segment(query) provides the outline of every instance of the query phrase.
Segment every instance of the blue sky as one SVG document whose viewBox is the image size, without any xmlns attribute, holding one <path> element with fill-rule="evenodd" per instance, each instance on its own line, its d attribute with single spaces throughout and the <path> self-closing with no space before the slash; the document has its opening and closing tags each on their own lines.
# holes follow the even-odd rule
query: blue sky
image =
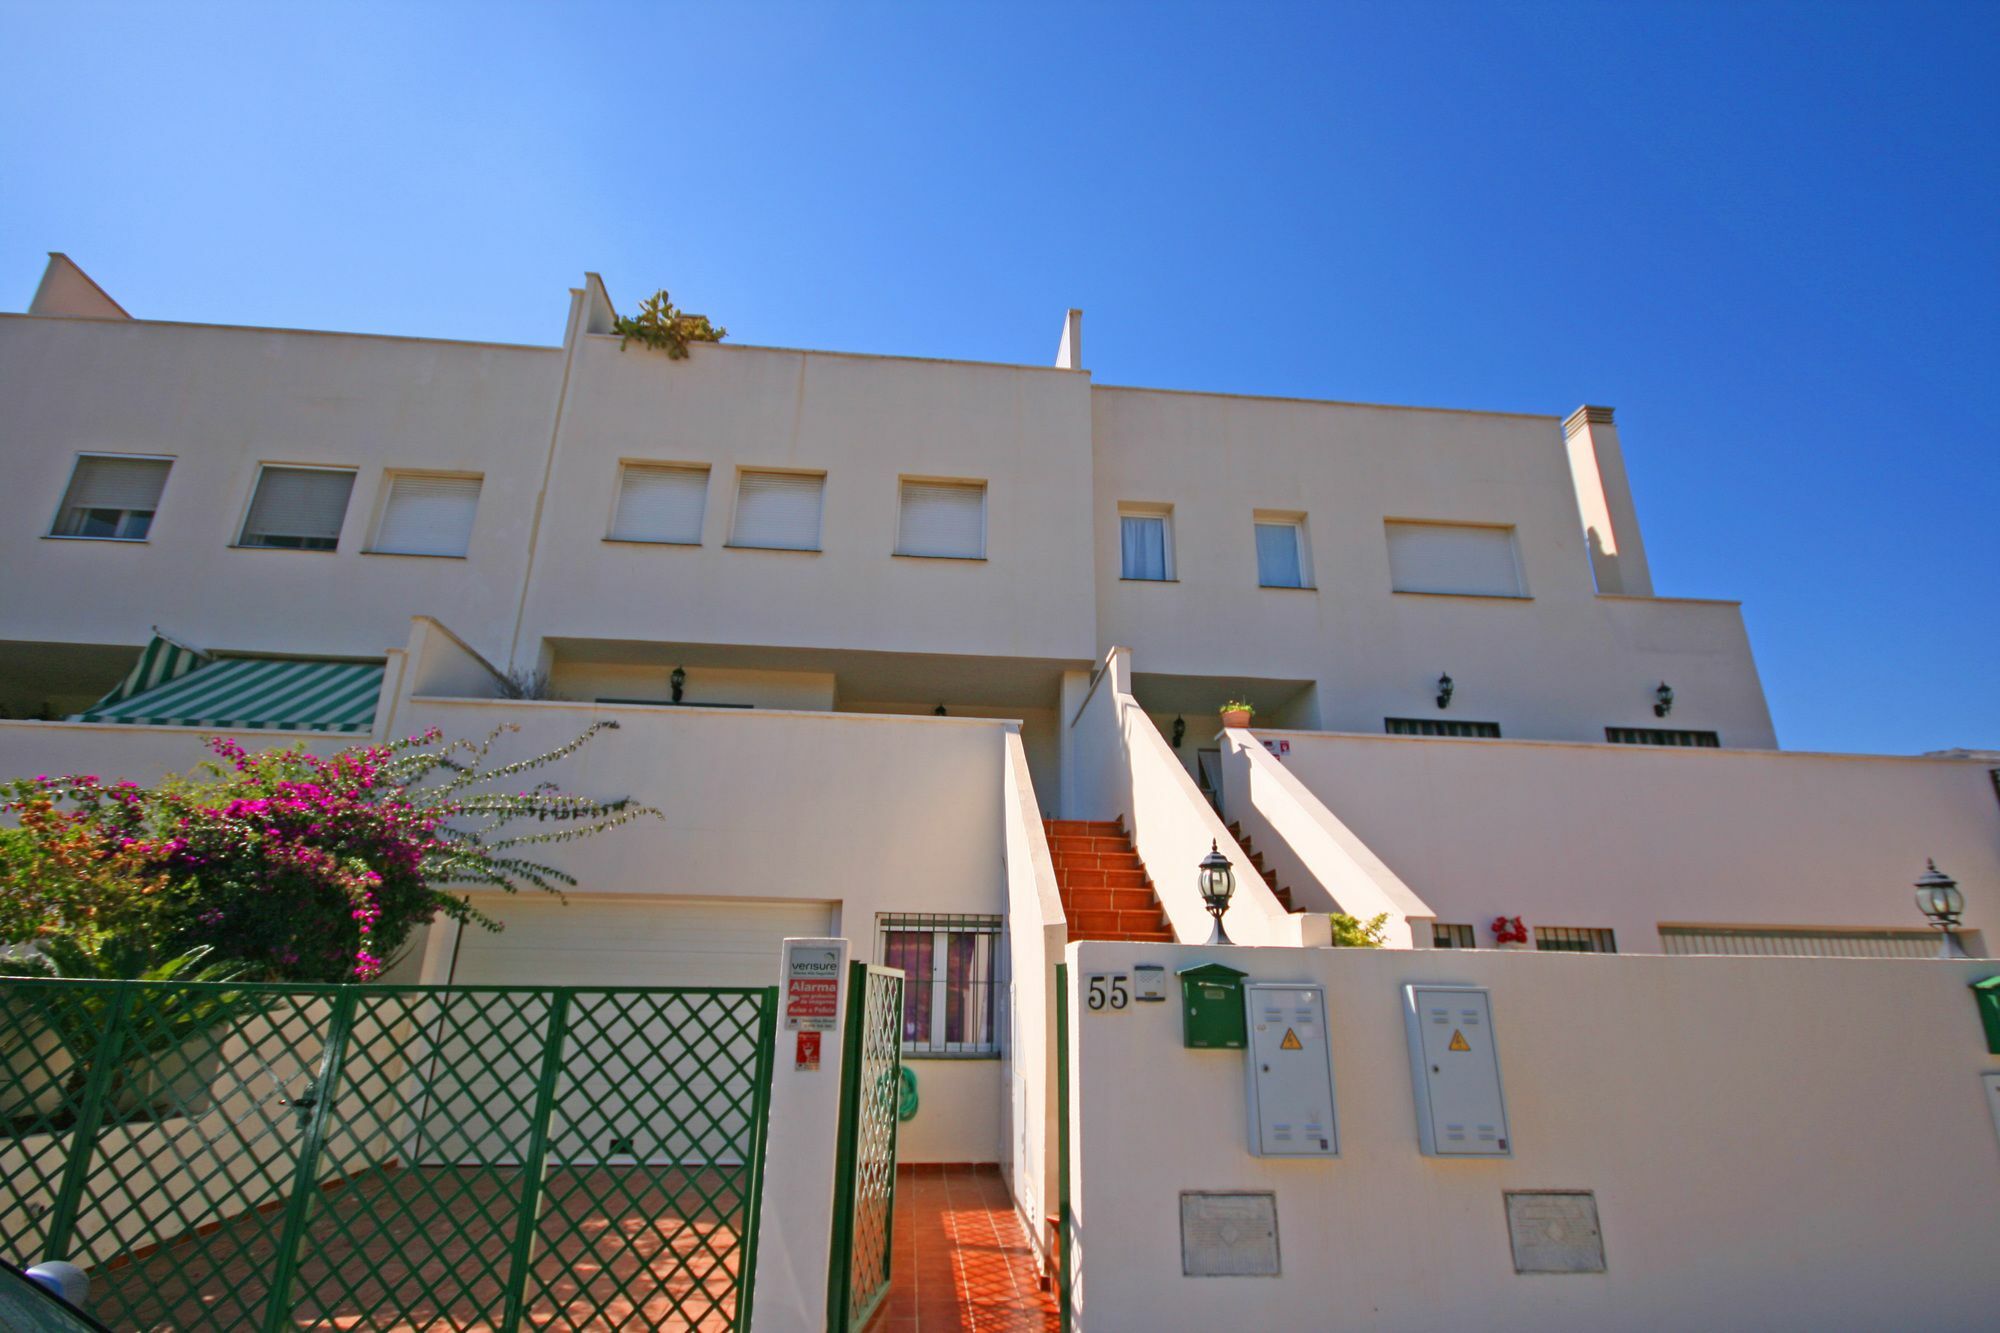
<svg viewBox="0 0 2000 1333">
<path fill-rule="evenodd" d="M 24 308 L 48 249 L 66 250 L 139 316 L 554 343 L 578 275 L 596 268 L 625 307 L 660 285 L 753 343 L 1038 363 L 1051 358 L 1065 307 L 1086 309 L 1086 361 L 1101 382 L 1559 413 L 1585 401 L 1616 406 L 1660 592 L 1741 599 L 1781 739 L 1787 748 L 1911 752 L 1954 745 L 2000 748 L 2000 464 L 1995 461 L 2000 402 L 2000 4 L 1033 6 L 1022 5 L 0 7 L 0 307 Z"/>
</svg>

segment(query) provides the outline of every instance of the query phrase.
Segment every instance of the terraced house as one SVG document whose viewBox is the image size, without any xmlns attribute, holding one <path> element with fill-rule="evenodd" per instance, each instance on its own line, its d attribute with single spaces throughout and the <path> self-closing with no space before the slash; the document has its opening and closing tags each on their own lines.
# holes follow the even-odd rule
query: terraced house
<svg viewBox="0 0 2000 1333">
<path fill-rule="evenodd" d="M 2000 813 L 1993 757 L 1813 755 L 1779 749 L 1738 604 L 1656 592 L 1612 408 L 1533 416 L 1116 387 L 1093 381 L 1072 310 L 1053 365 L 986 364 L 726 344 L 677 360 L 617 338 L 612 297 L 587 275 L 557 345 L 519 346 L 137 319 L 57 254 L 27 314 L 0 316 L 0 425 L 9 484 L 0 498 L 0 772 L 153 775 L 190 768 L 217 730 L 331 750 L 358 737 L 517 726 L 522 748 L 551 748 L 602 717 L 621 723 L 564 780 L 657 805 L 665 817 L 562 852 L 577 893 L 481 901 L 504 932 L 435 926 L 390 979 L 468 987 L 770 986 L 787 938 L 845 938 L 855 959 L 901 970 L 902 1163 L 994 1163 L 1084 1327 L 1308 1327 L 1330 1300 L 1385 1311 L 1371 1327 L 1616 1323 L 1616 1302 L 1705 1272 L 1745 1322 L 1782 1326 L 1783 1301 L 1961 1327 L 1992 1301 L 1995 1142 L 1978 1089 L 1977 963 L 1928 963 L 1940 946 L 1909 892 L 1930 857 L 1964 886 L 1960 942 L 1977 959 L 2000 924 Z M 1319 997 L 1303 1044 L 1330 1053 L 1322 1152 L 1267 1151 L 1240 1050 L 1191 1050 L 1176 971 L 1205 962 Z M 1400 987 L 1479 988 L 1509 1095 L 1491 1161 L 1455 1162 L 1408 1128 L 1425 1057 L 1405 1058 Z M 825 1199 L 788 1183 L 832 1168 L 828 1099 L 800 1073 L 781 1038 L 759 1270 L 825 1253 Z M 758 1279 L 758 1327 L 810 1326 L 822 1311 L 792 1272 Z M 1540 1192 L 1592 1206 L 1542 1202 L 1569 1249 L 1538 1269 L 1509 1200 Z M 1218 947 L 1196 869 L 1213 848 L 1234 878 Z M 1332 913 L 1383 920 L 1383 952 L 1330 951 Z M 1700 1139 L 1709 1109 L 1776 1136 L 1751 1149 Z M 1779 1215 L 1833 1210 L 1820 1239 L 1772 1241 Z M 1901 1221 L 1858 1199 L 1877 1184 L 1930 1200 Z M 1833 1052 L 1812 1041 L 1810 1014 L 1870 1044 Z M 1693 1287 L 1666 1300 L 1663 1326 L 1706 1316 Z M 1255 705 L 1249 727 L 1219 724 L 1231 701 Z M 1842 1270 L 1874 1255 L 1867 1294 Z M 1411 1257 L 1440 1236 L 1451 1264 Z M 1855 1203 L 1818 1193 L 1844 1172 Z"/>
</svg>

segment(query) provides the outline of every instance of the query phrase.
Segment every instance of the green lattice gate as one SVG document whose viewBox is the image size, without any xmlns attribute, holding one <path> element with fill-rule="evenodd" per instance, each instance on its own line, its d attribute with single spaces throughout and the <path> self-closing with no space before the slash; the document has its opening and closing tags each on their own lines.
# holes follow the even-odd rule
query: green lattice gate
<svg viewBox="0 0 2000 1333">
<path fill-rule="evenodd" d="M 91 1270 L 93 1313 L 116 1329 L 283 1330 L 306 1328 L 743 1330 L 749 1325 L 775 1032 L 775 990 L 720 988 L 583 989 L 221 985 L 0 981 L 0 1256 L 19 1265 L 66 1257 Z"/>
<path fill-rule="evenodd" d="M 844 1042 L 833 1236 L 829 1269 L 828 1329 L 836 1333 L 862 1328 L 887 1295 L 891 1277 L 904 975 L 901 970 L 851 963 Z"/>
</svg>

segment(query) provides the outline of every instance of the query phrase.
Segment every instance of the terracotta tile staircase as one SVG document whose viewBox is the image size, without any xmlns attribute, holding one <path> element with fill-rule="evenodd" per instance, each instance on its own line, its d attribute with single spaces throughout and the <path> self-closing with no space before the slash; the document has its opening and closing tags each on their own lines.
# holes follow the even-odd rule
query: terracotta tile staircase
<svg viewBox="0 0 2000 1333">
<path fill-rule="evenodd" d="M 1253 851 L 1251 839 L 1243 835 L 1240 823 L 1233 822 L 1228 825 L 1228 830 L 1252 865 L 1261 875 L 1287 913 L 1295 911 L 1289 886 L 1279 887 L 1276 870 L 1265 867 L 1262 854 Z"/>
<path fill-rule="evenodd" d="M 1172 942 L 1175 935 L 1121 822 L 1059 821 L 1044 821 L 1071 941 L 1094 940 Z"/>
</svg>

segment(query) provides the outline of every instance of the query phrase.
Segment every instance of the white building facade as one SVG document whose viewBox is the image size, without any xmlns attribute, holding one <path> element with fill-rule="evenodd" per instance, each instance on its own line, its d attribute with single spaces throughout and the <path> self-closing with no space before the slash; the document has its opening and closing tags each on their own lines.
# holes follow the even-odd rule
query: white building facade
<svg viewBox="0 0 2000 1333">
<path fill-rule="evenodd" d="M 1938 949 L 1907 891 L 1929 856 L 1962 881 L 1972 953 L 2000 926 L 2000 789 L 1990 760 L 1810 755 L 1780 751 L 1737 604 L 1656 595 L 1610 408 L 1543 417 L 1106 387 L 1084 370 L 1075 311 L 1049 368 L 701 344 L 683 361 L 617 338 L 612 301 L 594 274 L 573 293 L 561 343 L 539 348 L 133 319 L 60 255 L 28 313 L 0 316 L 0 387 L 9 485 L 0 499 L 0 770 L 149 777 L 194 766 L 207 718 L 86 719 L 158 633 L 211 657 L 381 666 L 367 734 L 520 726 L 522 748 L 562 743 L 599 717 L 622 723 L 562 776 L 568 787 L 657 805 L 665 816 L 563 853 L 582 886 L 569 902 L 482 901 L 507 932 L 433 930 L 401 975 L 467 983 L 763 983 L 785 937 L 836 935 L 917 977 L 904 1031 L 922 1102 L 903 1132 L 905 1161 L 1001 1161 L 1038 1236 L 1054 1210 L 1053 966 L 1073 939 L 1207 938 L 1192 868 L 1213 843 L 1231 855 L 1239 889 L 1224 922 L 1240 944 L 1324 946 L 1328 914 L 1381 915 L 1392 947 L 1495 948 L 1497 919 L 1521 921 L 1529 951 L 1927 956 Z M 354 738 L 305 715 L 267 728 L 273 742 L 336 746 Z M 1220 729 L 1217 708 L 1234 699 L 1256 706 L 1252 729 Z"/>
</svg>

